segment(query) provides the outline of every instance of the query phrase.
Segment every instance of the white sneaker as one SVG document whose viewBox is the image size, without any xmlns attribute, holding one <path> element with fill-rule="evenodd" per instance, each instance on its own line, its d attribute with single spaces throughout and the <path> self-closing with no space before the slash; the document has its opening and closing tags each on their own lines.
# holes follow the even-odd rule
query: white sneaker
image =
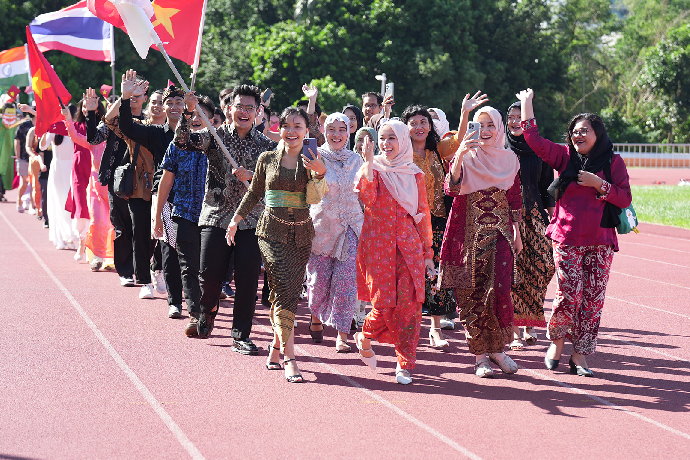
<svg viewBox="0 0 690 460">
<path fill-rule="evenodd" d="M 17 212 L 20 213 L 24 213 L 25 210 L 24 209 L 22 205 L 21 204 L 17 204 Z"/>
<path fill-rule="evenodd" d="M 135 283 L 133 277 L 120 277 L 120 282 L 121 286 L 126 287 L 130 287 L 135 285 Z"/>
<path fill-rule="evenodd" d="M 180 318 L 182 315 L 182 306 L 180 305 L 171 305 L 169 309 L 168 317 L 171 318 Z"/>
<path fill-rule="evenodd" d="M 156 290 L 159 294 L 163 295 L 167 294 L 167 290 L 164 278 L 163 272 L 160 270 L 151 272 L 152 280 Z"/>
<path fill-rule="evenodd" d="M 474 367 L 475 371 L 475 375 L 481 378 L 489 377 L 493 377 L 493 371 L 489 363 L 489 359 L 486 355 L 482 355 L 482 357 L 476 362 Z"/>
<path fill-rule="evenodd" d="M 95 255 L 90 264 L 90 269 L 93 271 L 99 271 L 103 265 L 103 259 Z"/>
<path fill-rule="evenodd" d="M 152 284 L 147 284 L 142 286 L 139 294 L 139 298 L 142 299 L 150 299 L 154 298 L 154 288 Z"/>
<path fill-rule="evenodd" d="M 411 383 L 412 381 L 412 377 L 411 379 L 410 372 L 406 369 L 401 369 L 398 364 L 396 368 L 396 382 L 400 384 L 407 385 Z"/>
<path fill-rule="evenodd" d="M 518 371 L 518 367 L 516 363 L 504 352 L 500 353 L 490 353 L 489 356 L 490 360 L 500 367 L 503 373 L 508 374 L 513 374 Z"/>
</svg>

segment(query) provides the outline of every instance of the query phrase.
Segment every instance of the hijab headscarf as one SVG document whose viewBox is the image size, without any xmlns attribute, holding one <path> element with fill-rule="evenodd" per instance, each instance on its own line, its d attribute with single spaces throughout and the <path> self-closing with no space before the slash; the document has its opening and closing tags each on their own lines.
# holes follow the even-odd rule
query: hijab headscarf
<svg viewBox="0 0 690 460">
<path fill-rule="evenodd" d="M 353 105 L 349 104 L 343 107 L 342 112 L 343 113 L 348 109 L 353 111 L 357 120 L 357 127 L 359 131 L 364 125 L 364 117 L 362 112 L 360 108 Z M 350 128 L 350 138 L 348 148 L 354 150 L 355 140 L 355 132 Z"/>
<path fill-rule="evenodd" d="M 351 156 L 353 152 L 348 147 L 346 142 L 344 146 L 338 150 L 334 150 L 328 142 L 327 142 L 318 149 L 320 154 L 324 159 L 332 162 L 335 161 L 344 161 Z M 350 137 L 350 121 L 348 117 L 342 113 L 336 112 L 327 116 L 324 125 L 324 133 L 326 132 L 329 125 L 337 121 L 343 122 L 347 129 L 347 137 Z"/>
<path fill-rule="evenodd" d="M 449 123 L 445 114 L 441 109 L 437 108 L 430 108 L 429 111 L 435 112 L 439 118 L 438 120 L 434 120 L 434 129 L 442 140 L 446 133 L 450 131 L 450 127 Z"/>
<path fill-rule="evenodd" d="M 543 167 L 549 167 L 544 164 L 542 159 L 534 152 L 524 139 L 524 135 L 515 136 L 509 131 L 507 119 L 513 109 L 521 109 L 521 102 L 517 101 L 510 106 L 507 111 L 505 128 L 506 138 L 506 147 L 510 149 L 517 155 L 520 165 L 520 173 L 522 193 L 522 199 L 525 210 L 528 214 L 536 202 L 544 223 L 548 223 L 548 215 L 545 210 L 541 194 L 539 188 L 539 183 Z"/>
<path fill-rule="evenodd" d="M 372 140 L 374 147 L 374 155 L 378 155 L 379 151 L 378 150 L 378 135 L 376 130 L 372 128 L 368 127 L 363 127 L 358 129 L 354 137 L 354 142 L 352 145 L 352 149 L 354 149 L 356 145 L 359 140 L 363 135 L 368 134 Z"/>
<path fill-rule="evenodd" d="M 505 147 L 505 130 L 500 113 L 492 107 L 483 107 L 475 113 L 473 121 L 477 122 L 481 114 L 485 113 L 490 116 L 497 131 L 491 145 L 479 145 L 477 149 L 469 151 L 463 158 L 463 172 L 460 184 L 460 194 L 468 194 L 493 187 L 507 191 L 514 183 L 516 175 L 519 169 L 519 161 L 513 152 Z"/>
<path fill-rule="evenodd" d="M 418 205 L 419 194 L 415 174 L 422 173 L 421 169 L 413 163 L 413 149 L 407 125 L 397 120 L 389 120 L 382 124 L 381 129 L 388 126 L 392 128 L 398 140 L 399 150 L 396 156 L 389 159 L 384 153 L 373 157 L 373 169 L 377 170 L 389 192 L 400 205 L 404 209 L 411 215 L 417 224 L 423 219 L 424 214 L 419 212 Z"/>
</svg>

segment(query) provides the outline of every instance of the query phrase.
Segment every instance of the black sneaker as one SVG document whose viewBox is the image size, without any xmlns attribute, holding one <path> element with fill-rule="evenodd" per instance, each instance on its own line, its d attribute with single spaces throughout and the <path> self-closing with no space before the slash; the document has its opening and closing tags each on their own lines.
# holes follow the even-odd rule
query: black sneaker
<svg viewBox="0 0 690 460">
<path fill-rule="evenodd" d="M 233 339 L 233 345 L 232 350 L 239 353 L 246 355 L 258 355 L 259 351 L 255 344 L 248 338 L 244 339 Z"/>
<path fill-rule="evenodd" d="M 198 337 L 204 339 L 208 338 L 213 330 L 215 317 L 216 312 L 212 313 L 208 313 L 200 312 L 197 327 Z"/>
</svg>

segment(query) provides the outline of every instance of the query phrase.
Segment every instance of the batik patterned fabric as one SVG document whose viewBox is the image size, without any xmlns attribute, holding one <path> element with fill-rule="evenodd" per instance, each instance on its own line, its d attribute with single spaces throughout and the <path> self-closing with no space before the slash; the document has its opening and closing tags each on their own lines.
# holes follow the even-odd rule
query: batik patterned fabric
<svg viewBox="0 0 690 460">
<path fill-rule="evenodd" d="M 441 250 L 441 259 L 438 286 L 442 288 L 454 288 L 460 319 L 465 328 L 469 349 L 473 354 L 498 353 L 504 351 L 504 346 L 512 340 L 513 306 L 510 296 L 511 283 L 514 279 L 514 255 L 512 223 L 522 221 L 522 203 L 519 180 L 516 174 L 514 183 L 507 191 L 493 187 L 458 196 L 460 184 L 450 186 L 450 180 L 446 181 L 446 193 L 455 196 Z"/>
<path fill-rule="evenodd" d="M 436 278 L 425 278 L 425 299 L 423 307 L 429 310 L 429 315 L 436 316 L 445 315 L 455 311 L 457 307 L 452 289 L 438 289 Z M 432 222 L 434 259 L 435 268 L 438 270 L 440 262 L 440 251 L 444 236 L 447 219 L 436 217 L 432 215 Z"/>
<path fill-rule="evenodd" d="M 303 285 L 306 268 L 311 252 L 311 244 L 303 245 L 298 245 L 295 240 L 295 230 L 288 230 L 287 243 L 259 237 L 258 242 L 266 272 L 266 277 L 270 291 L 269 300 L 271 304 L 269 317 L 274 330 L 278 334 L 283 348 L 287 342 L 294 327 L 294 320 Z M 294 215 L 291 220 L 294 222 Z"/>
<path fill-rule="evenodd" d="M 416 351 L 420 335 L 422 314 L 421 304 L 415 296 L 415 283 L 407 266 L 405 259 L 398 249 L 395 256 L 395 290 L 390 297 L 383 298 L 374 304 L 372 309 L 367 315 L 362 329 L 364 336 L 381 343 L 387 343 L 394 344 L 398 363 L 402 369 L 414 369 L 416 362 Z"/>
<path fill-rule="evenodd" d="M 207 157 L 200 152 L 184 150 L 177 147 L 171 142 L 162 161 L 161 168 L 175 174 L 175 178 L 173 187 L 174 193 L 172 216 L 181 217 L 193 222 L 198 222 L 204 197 L 207 167 Z"/>
<path fill-rule="evenodd" d="M 372 182 L 361 176 L 357 188 L 360 192 L 360 198 L 365 207 L 365 218 L 357 254 L 357 286 L 359 299 L 372 302 L 373 308 L 366 318 L 363 328 L 364 335 L 381 343 L 395 343 L 399 364 L 406 369 L 414 368 L 421 321 L 421 305 L 424 300 L 425 259 L 433 259 L 431 222 L 423 173 L 415 174 L 418 196 L 418 212 L 425 215 L 419 223 L 415 223 L 413 218 L 391 195 L 378 172 L 374 170 Z"/>
<path fill-rule="evenodd" d="M 349 333 L 357 302 L 356 267 L 356 259 L 358 243 L 358 237 L 352 229 L 348 228 L 346 235 L 346 249 L 347 257 L 344 261 L 337 258 L 319 255 L 312 253 L 307 266 L 307 283 L 309 306 L 312 315 L 317 317 L 328 326 L 335 327 L 339 332 Z"/>
<path fill-rule="evenodd" d="M 571 340 L 576 353 L 584 355 L 593 354 L 596 348 L 597 338 L 614 249 L 611 245 L 571 246 L 562 243 L 554 242 L 554 258 L 558 280 L 558 287 L 554 301 L 554 309 L 548 324 L 548 337 L 552 340 L 567 338 Z"/>
<path fill-rule="evenodd" d="M 520 224 L 520 231 L 523 247 L 516 260 L 516 268 L 520 282 L 511 289 L 511 296 L 514 307 L 514 326 L 542 327 L 546 326 L 543 305 L 549 283 L 555 272 L 551 243 L 549 239 L 545 237 L 546 228 L 542 219 L 538 204 L 534 203 L 530 212 L 525 212 L 525 216 Z"/>
</svg>

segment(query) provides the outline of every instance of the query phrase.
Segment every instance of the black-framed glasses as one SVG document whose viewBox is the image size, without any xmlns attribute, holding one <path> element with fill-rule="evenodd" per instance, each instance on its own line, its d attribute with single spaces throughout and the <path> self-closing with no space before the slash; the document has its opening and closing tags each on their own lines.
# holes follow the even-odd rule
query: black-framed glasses
<svg viewBox="0 0 690 460">
<path fill-rule="evenodd" d="M 233 107 L 238 111 L 245 112 L 254 112 L 257 108 L 256 106 L 252 105 L 245 105 L 238 103 L 234 104 L 233 103 Z"/>
<path fill-rule="evenodd" d="M 575 129 L 571 131 L 571 137 L 584 137 L 588 135 L 589 129 L 587 128 L 582 128 L 578 129 Z"/>
</svg>

